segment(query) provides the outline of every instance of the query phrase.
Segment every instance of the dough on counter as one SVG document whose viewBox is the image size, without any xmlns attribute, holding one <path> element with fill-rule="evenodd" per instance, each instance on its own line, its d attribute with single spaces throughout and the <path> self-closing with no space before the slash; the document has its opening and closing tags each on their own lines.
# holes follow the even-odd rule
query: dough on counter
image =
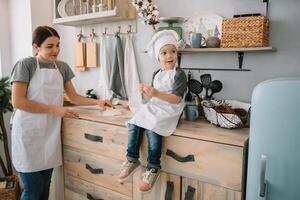
<svg viewBox="0 0 300 200">
<path fill-rule="evenodd" d="M 123 114 L 123 112 L 119 109 L 108 108 L 107 110 L 106 108 L 105 112 L 104 110 L 102 114 L 104 116 L 119 116 Z"/>
</svg>

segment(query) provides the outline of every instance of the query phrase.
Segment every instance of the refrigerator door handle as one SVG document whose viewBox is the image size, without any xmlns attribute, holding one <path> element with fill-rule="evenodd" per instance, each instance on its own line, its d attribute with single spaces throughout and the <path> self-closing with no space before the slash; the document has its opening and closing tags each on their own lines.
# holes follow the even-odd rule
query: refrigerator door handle
<svg viewBox="0 0 300 200">
<path fill-rule="evenodd" d="M 260 197 L 265 197 L 266 195 L 266 190 L 267 184 L 265 179 L 266 169 L 267 156 L 262 154 L 261 157 L 261 162 L 260 177 L 260 191 L 259 193 Z"/>
</svg>

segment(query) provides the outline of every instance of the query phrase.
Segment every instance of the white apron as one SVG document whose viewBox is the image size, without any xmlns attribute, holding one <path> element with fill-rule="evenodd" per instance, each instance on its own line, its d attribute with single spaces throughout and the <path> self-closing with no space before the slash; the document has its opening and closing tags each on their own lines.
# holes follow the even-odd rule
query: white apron
<svg viewBox="0 0 300 200">
<path fill-rule="evenodd" d="M 155 132 L 160 135 L 164 136 L 168 136 L 172 134 L 176 128 L 179 118 L 185 106 L 184 99 L 182 98 L 181 102 L 177 104 L 172 104 L 168 102 L 153 97 L 145 104 L 143 104 L 133 117 L 128 123 L 134 124 L 136 125 Z M 156 89 L 162 92 L 171 93 L 173 87 L 175 74 L 176 74 L 176 69 L 169 70 L 159 71 L 155 76 L 153 84 Z"/>
<path fill-rule="evenodd" d="M 31 113 L 20 110 L 16 110 L 13 117 L 12 138 L 12 159 L 15 169 L 20 172 L 34 172 L 56 167 L 62 164 L 61 139 L 60 128 L 61 130 L 61 117 L 43 113 Z M 37 68 L 28 86 L 27 94 L 27 98 L 31 100 L 49 105 L 57 105 L 61 106 L 63 103 L 63 96 L 64 86 L 62 76 L 55 63 L 55 69 L 40 69 L 39 63 L 37 59 Z"/>
</svg>

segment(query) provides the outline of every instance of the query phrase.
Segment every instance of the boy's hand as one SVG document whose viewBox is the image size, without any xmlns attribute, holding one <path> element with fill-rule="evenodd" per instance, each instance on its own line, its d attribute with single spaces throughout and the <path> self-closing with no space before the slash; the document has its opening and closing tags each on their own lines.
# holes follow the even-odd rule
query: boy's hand
<svg viewBox="0 0 300 200">
<path fill-rule="evenodd" d="M 140 84 L 139 86 L 140 92 L 144 93 L 142 92 L 144 92 L 144 88 L 145 84 Z"/>
<path fill-rule="evenodd" d="M 151 97 L 156 97 L 158 93 L 158 92 L 159 91 L 154 88 L 150 86 L 144 85 L 142 87 L 142 92 Z"/>
</svg>

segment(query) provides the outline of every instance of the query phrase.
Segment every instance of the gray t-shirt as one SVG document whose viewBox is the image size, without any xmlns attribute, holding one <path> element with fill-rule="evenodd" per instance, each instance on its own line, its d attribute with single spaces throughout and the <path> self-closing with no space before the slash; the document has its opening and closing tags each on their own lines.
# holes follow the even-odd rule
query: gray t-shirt
<svg viewBox="0 0 300 200">
<path fill-rule="evenodd" d="M 174 83 L 171 93 L 181 97 L 183 98 L 186 90 L 187 88 L 187 81 L 186 76 L 183 70 L 179 68 L 176 68 L 176 73 L 174 77 L 175 80 Z M 153 87 L 153 82 L 156 74 L 160 71 L 160 69 L 156 71 L 155 71 L 152 78 L 152 85 Z"/>
<path fill-rule="evenodd" d="M 16 63 L 12 71 L 11 76 L 10 82 L 12 83 L 16 81 L 24 82 L 29 83 L 33 76 L 36 70 L 37 65 L 36 58 L 34 57 L 29 57 L 21 60 Z M 74 77 L 74 72 L 70 69 L 69 65 L 64 62 L 60 61 L 56 61 L 56 64 L 58 69 L 62 75 L 63 80 L 64 84 L 70 80 Z M 40 61 L 39 60 L 39 64 L 41 69 L 46 68 L 51 69 L 55 69 L 55 65 L 52 63 L 44 63 Z"/>
</svg>

